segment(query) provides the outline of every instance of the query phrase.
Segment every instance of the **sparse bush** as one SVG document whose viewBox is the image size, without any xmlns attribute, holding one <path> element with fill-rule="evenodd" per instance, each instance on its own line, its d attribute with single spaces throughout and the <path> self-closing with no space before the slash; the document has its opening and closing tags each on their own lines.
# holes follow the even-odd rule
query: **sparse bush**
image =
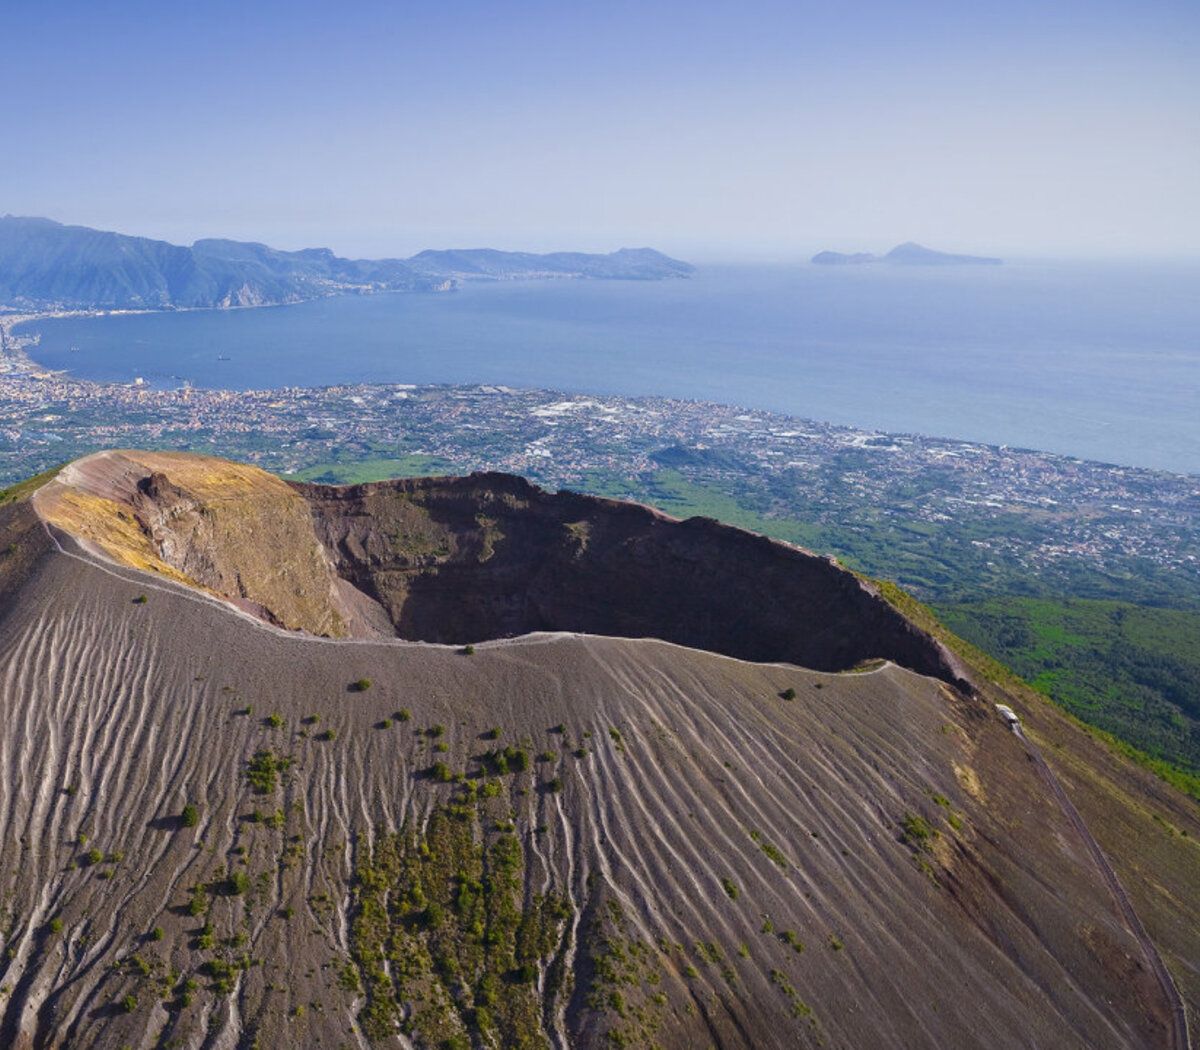
<svg viewBox="0 0 1200 1050">
<path fill-rule="evenodd" d="M 727 877 L 722 879 L 722 885 L 725 892 L 731 900 L 737 900 L 739 896 L 739 889 L 735 883 Z"/>
<path fill-rule="evenodd" d="M 187 908 L 189 915 L 194 917 L 200 915 L 206 911 L 209 905 L 209 900 L 207 892 L 203 885 L 198 885 L 189 901 Z"/>
<path fill-rule="evenodd" d="M 445 731 L 445 727 L 440 724 L 429 727 L 426 732 L 426 735 L 431 738 L 436 738 L 442 736 Z"/>
<path fill-rule="evenodd" d="M 492 750 L 482 757 L 483 767 L 490 776 L 503 776 L 513 773 L 523 772 L 529 768 L 529 757 L 526 751 L 509 746 L 502 750 Z"/>
<path fill-rule="evenodd" d="M 101 863 L 104 858 L 104 854 L 97 848 L 93 848 L 87 852 L 86 857 L 88 864 L 93 866 Z"/>
<path fill-rule="evenodd" d="M 906 813 L 902 823 L 902 841 L 913 846 L 919 851 L 928 848 L 928 840 L 938 834 L 921 815 Z"/>
<path fill-rule="evenodd" d="M 786 858 L 780 850 L 774 844 L 767 842 L 760 843 L 760 848 L 764 854 L 780 867 L 786 869 L 788 865 Z"/>
<path fill-rule="evenodd" d="M 272 793 L 276 787 L 279 765 L 272 751 L 264 749 L 258 749 L 248 763 L 247 772 L 247 778 L 256 792 L 263 795 Z"/>
<path fill-rule="evenodd" d="M 483 739 L 487 739 L 496 740 L 500 738 L 502 730 L 498 727 L 493 727 L 485 732 L 482 736 Z"/>
<path fill-rule="evenodd" d="M 162 941 L 165 935 L 163 929 L 157 925 L 151 932 L 150 938 L 155 941 Z"/>
<path fill-rule="evenodd" d="M 432 779 L 440 783 L 446 783 L 452 780 L 453 776 L 449 768 L 445 762 L 440 761 L 433 764 L 430 768 L 430 775 Z"/>
<path fill-rule="evenodd" d="M 226 881 L 226 892 L 230 895 L 234 895 L 239 896 L 244 894 L 249 887 L 249 879 L 245 872 L 237 871 L 231 874 Z"/>
<path fill-rule="evenodd" d="M 333 729 L 327 729 L 319 734 L 316 739 L 329 742 L 335 740 L 337 735 Z"/>
<path fill-rule="evenodd" d="M 199 816 L 197 807 L 193 804 L 188 803 L 183 809 L 180 818 L 181 826 L 188 827 L 193 827 L 198 824 Z"/>
<path fill-rule="evenodd" d="M 219 994 L 223 994 L 231 990 L 234 971 L 233 965 L 221 959 L 210 959 L 201 967 L 201 971 L 214 979 L 213 989 Z"/>
<path fill-rule="evenodd" d="M 266 724 L 269 728 L 276 729 L 282 728 L 284 724 L 284 719 L 277 713 L 272 713 L 265 720 Z"/>
<path fill-rule="evenodd" d="M 63 921 L 60 917 L 56 917 L 51 919 L 48 925 L 49 933 L 56 934 L 61 932 L 63 928 Z"/>
<path fill-rule="evenodd" d="M 137 1009 L 138 1003 L 136 996 L 131 993 L 125 996 L 121 1001 L 121 1007 L 124 1012 L 131 1013 Z"/>
<path fill-rule="evenodd" d="M 387 730 L 392 727 L 392 720 L 389 718 L 385 718 L 376 724 L 378 729 Z"/>
<path fill-rule="evenodd" d="M 406 708 L 402 708 L 394 713 L 393 717 L 398 722 L 407 722 L 411 720 L 411 712 Z"/>
</svg>

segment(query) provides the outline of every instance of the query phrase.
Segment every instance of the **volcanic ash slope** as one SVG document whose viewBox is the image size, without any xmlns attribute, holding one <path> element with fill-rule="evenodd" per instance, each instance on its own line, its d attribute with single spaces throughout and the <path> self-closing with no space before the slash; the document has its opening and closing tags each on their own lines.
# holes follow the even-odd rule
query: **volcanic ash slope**
<svg viewBox="0 0 1200 1050">
<path fill-rule="evenodd" d="M 1165 1044 L 1169 1007 L 1080 837 L 1049 795 L 1020 740 L 995 716 L 988 684 L 970 685 L 947 653 L 830 562 L 709 523 L 678 523 L 640 508 L 539 492 L 514 479 L 489 476 L 320 491 L 199 457 L 108 454 L 75 463 L 34 497 L 0 506 L 0 850 L 0 1046 L 788 1047 L 1140 1047 Z M 1168 790 L 1108 755 L 1047 708 L 1021 708 L 1106 848 L 1142 844 L 1122 875 L 1187 995 L 1195 1000 L 1196 931 L 1185 921 L 1200 880 L 1195 813 Z M 726 617 L 728 594 L 754 594 L 757 557 L 761 598 L 724 635 L 754 643 L 744 623 L 775 624 L 771 593 L 793 594 L 804 630 L 778 633 L 781 662 L 836 622 L 825 656 L 889 658 L 864 674 L 752 661 L 667 641 L 572 633 L 634 623 L 645 636 L 721 640 L 720 622 L 696 614 L 689 580 L 725 590 L 710 601 Z M 715 580 L 714 553 L 743 581 Z M 604 589 L 625 549 L 630 572 Z"/>
</svg>

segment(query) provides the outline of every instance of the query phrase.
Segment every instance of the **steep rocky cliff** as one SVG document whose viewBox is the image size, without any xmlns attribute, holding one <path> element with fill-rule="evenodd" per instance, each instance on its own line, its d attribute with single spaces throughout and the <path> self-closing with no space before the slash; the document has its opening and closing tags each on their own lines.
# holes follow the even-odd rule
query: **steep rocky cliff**
<svg viewBox="0 0 1200 1050">
<path fill-rule="evenodd" d="M 889 659 L 921 673 L 956 681 L 949 654 L 872 592 L 871 587 L 826 558 L 707 519 L 678 521 L 644 506 L 564 492 L 549 494 L 512 475 L 478 474 L 463 478 L 412 479 L 341 488 L 307 485 L 297 487 L 313 508 L 317 534 L 342 576 L 384 606 L 400 637 L 459 644 L 538 631 L 574 631 L 621 637 L 652 637 L 749 660 L 790 662 L 821 670 L 845 670 L 871 658 Z"/>
</svg>

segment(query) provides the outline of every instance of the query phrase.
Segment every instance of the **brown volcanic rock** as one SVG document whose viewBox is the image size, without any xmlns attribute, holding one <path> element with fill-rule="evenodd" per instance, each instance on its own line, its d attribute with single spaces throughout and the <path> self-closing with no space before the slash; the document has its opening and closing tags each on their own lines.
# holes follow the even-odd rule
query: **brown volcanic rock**
<svg viewBox="0 0 1200 1050">
<path fill-rule="evenodd" d="M 93 454 L 68 465 L 34 497 L 43 518 L 120 563 L 148 570 L 209 590 L 280 626 L 338 637 L 347 631 L 337 598 L 336 579 L 310 526 L 304 503 L 285 482 L 259 469 L 199 455 L 128 450 Z"/>
<path fill-rule="evenodd" d="M 1168 1007 L 1078 832 L 1054 801 L 1022 742 L 994 715 L 993 699 L 1013 703 L 1119 872 L 1190 1004 L 1200 1003 L 1200 934 L 1194 921 L 1200 830 L 1194 805 L 1106 750 L 1034 695 L 1006 696 L 973 670 L 974 694 L 891 664 L 862 675 L 740 660 L 657 641 L 553 633 L 480 643 L 471 657 L 450 646 L 385 639 L 336 641 L 267 626 L 162 570 L 95 553 L 107 544 L 132 560 L 138 520 L 114 500 L 86 505 L 45 488 L 36 500 L 72 523 L 46 530 L 27 504 L 0 505 L 0 538 L 16 544 L 0 578 L 0 1047 L 363 1046 L 645 1047 L 1132 1048 L 1167 1045 Z M 443 573 L 460 580 L 532 542 L 533 526 L 559 536 L 561 515 L 596 556 L 633 541 L 649 566 L 687 560 L 659 536 L 691 538 L 690 526 L 607 503 L 586 517 L 560 511 L 573 504 L 500 478 L 327 493 L 346 513 L 337 562 L 399 611 L 441 607 L 410 601 Z M 159 462 L 142 492 L 158 508 L 212 495 Z M 520 629 L 498 571 L 469 622 Z M 599 596 L 589 606 L 611 617 L 615 600 L 587 566 L 578 578 Z M 858 603 L 860 590 L 825 590 L 815 558 L 814 580 L 796 591 Z M 552 579 L 574 580 L 557 555 L 547 558 Z M 240 564 L 264 572 L 265 552 L 246 551 Z M 721 529 L 691 527 L 730 550 Z M 800 552 L 766 546 L 785 565 Z M 316 521 L 336 517 L 315 502 Z"/>
</svg>

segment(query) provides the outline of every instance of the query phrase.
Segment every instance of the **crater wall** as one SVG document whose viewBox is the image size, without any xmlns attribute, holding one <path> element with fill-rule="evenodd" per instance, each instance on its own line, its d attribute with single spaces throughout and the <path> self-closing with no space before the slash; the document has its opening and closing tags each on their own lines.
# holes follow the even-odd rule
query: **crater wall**
<svg viewBox="0 0 1200 1050">
<path fill-rule="evenodd" d="M 789 662 L 821 670 L 844 670 L 870 658 L 883 658 L 951 682 L 959 678 L 949 655 L 856 577 L 826 558 L 707 519 L 677 520 L 640 505 L 562 492 L 553 495 L 511 475 L 489 473 L 460 478 L 409 479 L 348 487 L 296 486 L 311 506 L 316 534 L 342 576 L 384 608 L 398 635 L 408 639 L 460 644 L 539 631 L 568 631 L 626 637 L 651 637 L 748 660 Z"/>
</svg>

